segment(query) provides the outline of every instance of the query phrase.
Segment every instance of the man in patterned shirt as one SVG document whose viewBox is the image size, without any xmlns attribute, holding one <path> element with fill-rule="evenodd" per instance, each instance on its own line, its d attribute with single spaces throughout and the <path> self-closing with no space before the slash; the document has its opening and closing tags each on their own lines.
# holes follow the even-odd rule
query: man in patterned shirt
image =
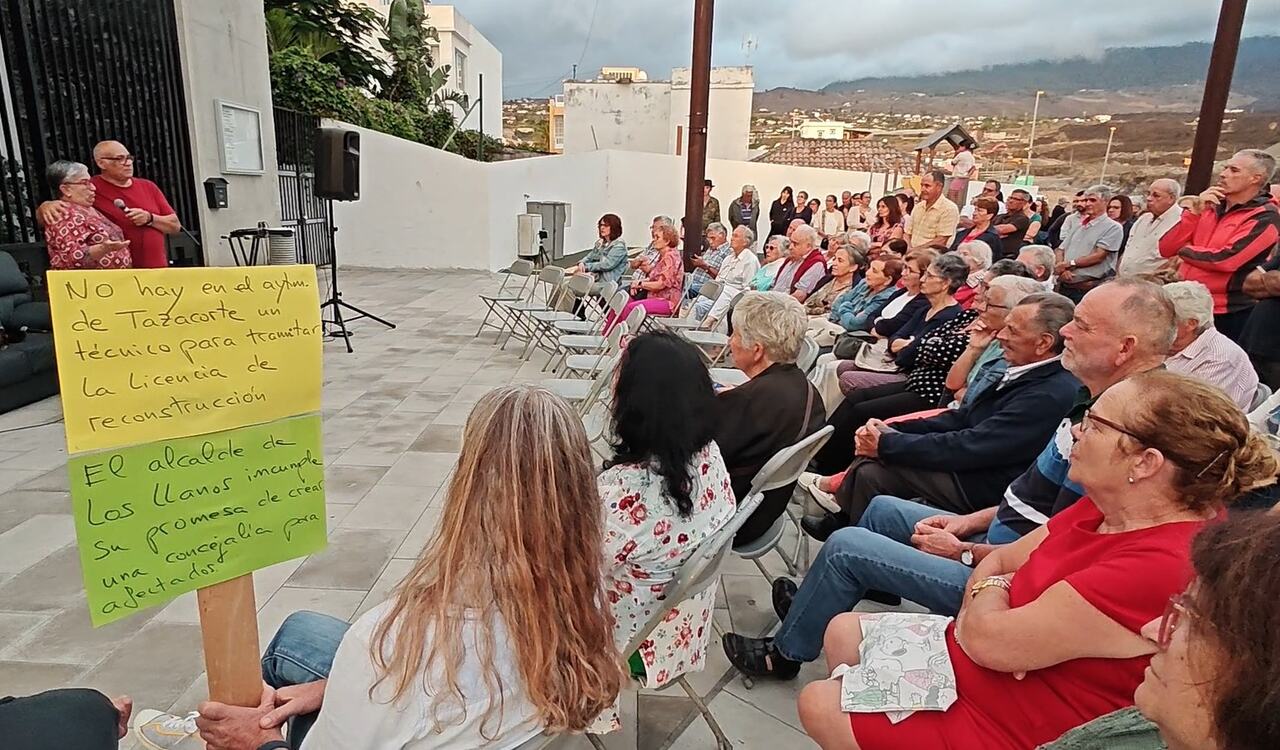
<svg viewBox="0 0 1280 750">
<path fill-rule="evenodd" d="M 691 277 L 688 295 L 690 299 L 696 298 L 705 282 L 710 279 L 714 279 L 718 274 L 720 266 L 731 251 L 726 227 L 718 222 L 713 222 L 707 227 L 706 238 L 709 248 L 703 255 L 696 255 L 692 258 L 691 262 L 695 269 Z"/>
</svg>

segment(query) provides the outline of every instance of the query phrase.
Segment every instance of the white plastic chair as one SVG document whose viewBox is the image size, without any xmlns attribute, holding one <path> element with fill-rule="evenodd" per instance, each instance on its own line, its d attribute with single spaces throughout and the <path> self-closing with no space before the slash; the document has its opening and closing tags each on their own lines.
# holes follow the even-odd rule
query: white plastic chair
<svg viewBox="0 0 1280 750">
<path fill-rule="evenodd" d="M 698 300 L 696 298 L 687 308 L 684 315 L 677 317 L 654 318 L 658 324 L 672 330 L 702 328 L 703 321 L 695 319 L 694 309 Z M 699 297 L 708 299 L 714 302 L 719 296 L 723 288 L 721 282 L 713 279 L 704 283 L 699 292 Z"/>
<path fill-rule="evenodd" d="M 626 332 L 630 330 L 630 326 L 624 323 L 614 327 L 606 338 L 606 346 L 595 353 L 573 354 L 565 357 L 563 361 L 563 373 L 571 377 L 591 377 L 603 367 L 607 361 L 620 353 L 621 344 Z"/>
</svg>

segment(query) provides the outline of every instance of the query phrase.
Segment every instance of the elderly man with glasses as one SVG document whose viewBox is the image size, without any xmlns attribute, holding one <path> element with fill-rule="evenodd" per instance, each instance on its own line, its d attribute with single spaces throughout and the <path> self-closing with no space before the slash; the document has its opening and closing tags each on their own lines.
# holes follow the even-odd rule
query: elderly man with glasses
<svg viewBox="0 0 1280 750">
<path fill-rule="evenodd" d="M 93 150 L 94 160 L 100 172 L 91 178 L 95 190 L 94 207 L 122 230 L 128 242 L 134 268 L 166 268 L 168 264 L 165 235 L 179 233 L 181 226 L 178 217 L 160 189 L 154 182 L 134 175 L 135 158 L 122 143 L 108 140 L 98 143 Z M 37 219 L 46 227 L 57 224 L 65 218 L 69 208 L 60 198 L 44 203 L 37 210 Z"/>
</svg>

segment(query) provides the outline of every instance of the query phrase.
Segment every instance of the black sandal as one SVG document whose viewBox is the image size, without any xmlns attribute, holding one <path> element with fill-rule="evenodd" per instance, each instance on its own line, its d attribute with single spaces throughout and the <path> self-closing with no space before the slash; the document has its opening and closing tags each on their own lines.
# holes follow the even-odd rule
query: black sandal
<svg viewBox="0 0 1280 750">
<path fill-rule="evenodd" d="M 771 595 L 773 607 L 780 620 L 785 620 L 798 590 L 798 586 L 792 579 L 781 577 L 773 581 Z"/>
<path fill-rule="evenodd" d="M 778 653 L 773 644 L 774 638 L 749 638 L 733 633 L 725 633 L 722 638 L 722 645 L 729 660 L 743 674 L 752 677 L 770 677 L 780 680 L 790 680 L 795 678 L 800 671 L 801 663 L 787 659 Z"/>
</svg>

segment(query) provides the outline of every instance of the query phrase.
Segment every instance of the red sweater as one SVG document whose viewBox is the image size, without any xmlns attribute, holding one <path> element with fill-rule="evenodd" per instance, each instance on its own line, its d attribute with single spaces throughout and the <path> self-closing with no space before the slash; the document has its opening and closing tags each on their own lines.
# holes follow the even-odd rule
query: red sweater
<svg viewBox="0 0 1280 750">
<path fill-rule="evenodd" d="M 1265 191 L 1249 201 L 1229 208 L 1221 204 L 1216 207 L 1207 207 L 1198 215 L 1188 211 L 1183 213 L 1180 221 L 1159 240 L 1159 253 L 1166 258 L 1178 257 L 1181 261 L 1179 272 L 1182 279 L 1200 282 L 1208 288 L 1214 298 L 1214 314 L 1230 313 L 1249 308 L 1254 301 L 1242 292 L 1243 280 L 1254 268 L 1263 263 L 1280 240 L 1280 205 Z"/>
</svg>

